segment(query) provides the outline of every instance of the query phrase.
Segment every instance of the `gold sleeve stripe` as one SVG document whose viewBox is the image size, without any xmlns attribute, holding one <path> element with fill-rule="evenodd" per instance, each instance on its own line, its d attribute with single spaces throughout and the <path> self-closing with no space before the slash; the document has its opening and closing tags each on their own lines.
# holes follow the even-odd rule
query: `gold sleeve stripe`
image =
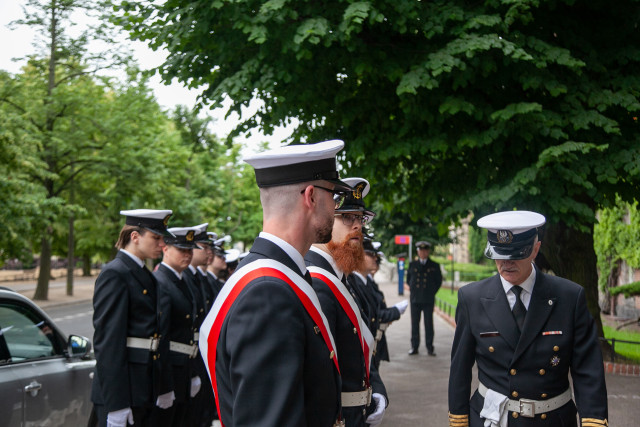
<svg viewBox="0 0 640 427">
<path fill-rule="evenodd" d="M 607 419 L 601 420 L 602 419 L 588 418 L 583 418 L 582 421 L 582 427 L 597 427 L 608 426 L 608 422 Z"/>
<path fill-rule="evenodd" d="M 449 413 L 449 419 L 468 419 L 469 415 L 468 414 L 458 415 Z"/>
</svg>

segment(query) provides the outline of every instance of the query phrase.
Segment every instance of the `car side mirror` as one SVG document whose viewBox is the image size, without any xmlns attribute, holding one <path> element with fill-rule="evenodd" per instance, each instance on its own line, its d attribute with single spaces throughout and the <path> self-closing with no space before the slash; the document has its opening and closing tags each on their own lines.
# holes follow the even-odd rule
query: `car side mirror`
<svg viewBox="0 0 640 427">
<path fill-rule="evenodd" d="M 80 358 L 85 357 L 90 352 L 91 348 L 91 342 L 86 338 L 81 336 L 75 335 L 70 335 L 68 339 L 68 357 Z"/>
</svg>

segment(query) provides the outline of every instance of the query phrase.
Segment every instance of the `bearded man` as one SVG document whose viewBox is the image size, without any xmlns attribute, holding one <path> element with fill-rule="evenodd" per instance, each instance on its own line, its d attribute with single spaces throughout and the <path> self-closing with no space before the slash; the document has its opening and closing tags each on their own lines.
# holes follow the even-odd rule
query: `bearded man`
<svg viewBox="0 0 640 427">
<path fill-rule="evenodd" d="M 369 190 L 369 183 L 361 178 L 346 178 L 342 180 L 354 188 L 346 197 L 343 204 L 336 206 L 335 219 L 331 233 L 331 240 L 325 244 L 314 244 L 304 258 L 312 277 L 312 286 L 317 295 L 333 335 L 338 353 L 342 384 L 341 400 L 343 417 L 346 426 L 376 426 L 381 422 L 388 402 L 385 387 L 376 370 L 371 363 L 374 346 L 374 337 L 367 325 L 366 318 L 369 309 L 356 293 L 346 279 L 347 275 L 360 269 L 364 263 L 363 238 L 362 227 L 376 214 L 366 209 L 362 200 Z"/>
</svg>

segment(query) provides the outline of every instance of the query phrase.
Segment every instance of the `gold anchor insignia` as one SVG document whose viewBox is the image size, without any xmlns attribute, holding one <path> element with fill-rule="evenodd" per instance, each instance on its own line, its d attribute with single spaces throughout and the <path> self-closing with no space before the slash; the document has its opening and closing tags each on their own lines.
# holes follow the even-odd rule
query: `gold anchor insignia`
<svg viewBox="0 0 640 427">
<path fill-rule="evenodd" d="M 168 215 L 164 217 L 166 218 L 163 219 L 163 223 L 165 227 L 168 225 L 169 217 L 170 219 L 171 214 Z"/>
<path fill-rule="evenodd" d="M 186 235 L 186 237 L 185 235 L 186 241 L 190 242 L 193 241 L 194 237 L 194 230 L 189 230 Z"/>
<path fill-rule="evenodd" d="M 362 193 L 366 184 L 364 183 L 360 183 L 354 187 L 353 194 L 354 199 L 362 199 Z"/>
<path fill-rule="evenodd" d="M 513 235 L 511 231 L 507 230 L 498 230 L 496 234 L 498 243 L 505 244 L 511 243 L 513 240 Z"/>
</svg>

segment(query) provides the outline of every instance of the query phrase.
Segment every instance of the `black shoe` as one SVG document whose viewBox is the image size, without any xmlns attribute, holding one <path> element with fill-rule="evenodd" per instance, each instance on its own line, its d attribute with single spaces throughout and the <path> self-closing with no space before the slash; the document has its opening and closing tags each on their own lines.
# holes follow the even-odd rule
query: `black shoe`
<svg viewBox="0 0 640 427">
<path fill-rule="evenodd" d="M 430 349 L 429 351 L 428 349 L 428 355 L 434 357 L 436 356 L 434 349 Z"/>
<path fill-rule="evenodd" d="M 417 355 L 419 353 L 417 348 L 411 348 L 408 353 L 410 355 Z"/>
</svg>

